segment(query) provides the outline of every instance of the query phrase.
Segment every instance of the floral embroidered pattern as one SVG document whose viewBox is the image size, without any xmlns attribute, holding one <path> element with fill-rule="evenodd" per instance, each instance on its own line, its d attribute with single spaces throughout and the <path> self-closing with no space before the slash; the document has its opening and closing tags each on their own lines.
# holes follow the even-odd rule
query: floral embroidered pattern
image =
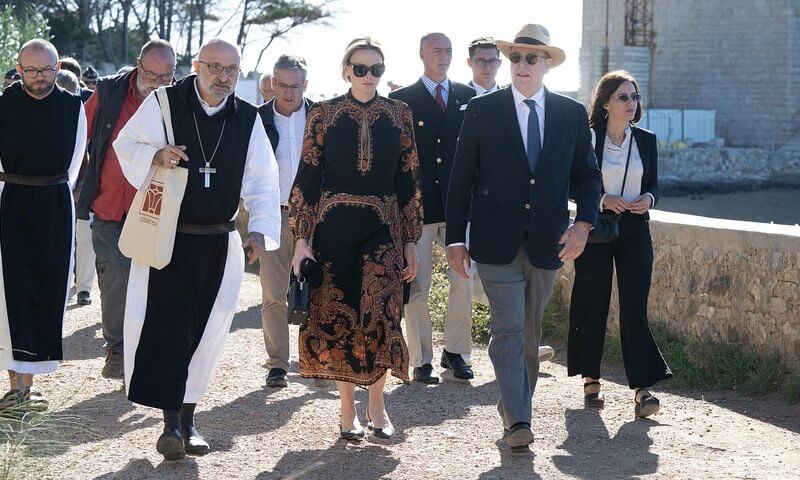
<svg viewBox="0 0 800 480">
<path fill-rule="evenodd" d="M 296 238 L 309 239 L 316 259 L 323 267 L 323 284 L 312 293 L 309 321 L 300 333 L 300 374 L 306 377 L 326 378 L 366 385 L 374 384 L 389 368 L 397 378 L 408 381 L 408 353 L 400 325 L 402 313 L 402 271 L 404 267 L 404 243 L 418 241 L 422 231 L 422 208 L 418 158 L 410 109 L 401 102 L 380 97 L 363 105 L 348 95 L 317 104 L 309 113 L 300 165 L 290 196 L 290 225 Z"/>
</svg>

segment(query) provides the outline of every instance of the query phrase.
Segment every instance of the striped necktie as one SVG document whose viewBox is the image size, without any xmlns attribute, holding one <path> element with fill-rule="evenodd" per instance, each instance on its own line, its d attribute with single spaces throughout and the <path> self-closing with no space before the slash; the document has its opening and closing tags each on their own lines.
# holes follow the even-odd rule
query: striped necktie
<svg viewBox="0 0 800 480">
<path fill-rule="evenodd" d="M 440 108 L 441 108 L 442 112 L 446 112 L 446 105 L 444 101 L 442 93 L 444 89 L 444 88 L 441 84 L 437 84 L 435 90 L 435 99 Z"/>
</svg>

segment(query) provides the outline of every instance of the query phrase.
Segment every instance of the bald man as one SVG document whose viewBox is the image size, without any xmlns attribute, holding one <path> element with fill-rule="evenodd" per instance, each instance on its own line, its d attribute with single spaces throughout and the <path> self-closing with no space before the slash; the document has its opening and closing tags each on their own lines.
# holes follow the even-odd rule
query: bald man
<svg viewBox="0 0 800 480">
<path fill-rule="evenodd" d="M 102 372 L 104 378 L 123 379 L 123 326 L 128 277 L 130 272 L 130 260 L 123 256 L 118 245 L 124 221 L 137 190 L 124 178 L 115 150 L 110 147 L 123 128 L 149 94 L 160 87 L 170 85 L 176 68 L 176 55 L 169 41 L 153 39 L 144 44 L 137 60 L 137 68 L 129 72 L 105 77 L 98 82 L 93 94 L 85 105 L 87 115 L 90 144 L 89 160 L 77 206 L 77 217 L 83 222 L 91 222 L 91 244 L 96 255 L 96 265 L 101 304 L 101 322 L 106 357 Z"/>
<path fill-rule="evenodd" d="M 436 384 L 440 380 L 433 367 L 432 325 L 428 305 L 433 263 L 433 245 L 437 243 L 443 246 L 445 237 L 445 201 L 456 144 L 467 104 L 475 94 L 474 88 L 449 80 L 447 75 L 452 59 L 452 45 L 448 37 L 441 33 L 429 33 L 420 39 L 420 56 L 425 70 L 420 81 L 390 93 L 388 97 L 401 100 L 409 105 L 413 113 L 416 141 L 420 162 L 423 197 L 424 223 L 423 233 L 417 245 L 420 262 L 418 275 L 410 285 L 410 299 L 405 309 L 405 329 L 414 381 L 429 384 Z M 448 268 L 447 275 L 450 283 L 444 329 L 444 346 L 439 363 L 441 367 L 450 370 L 455 378 L 469 381 L 475 375 L 468 363 L 471 351 L 471 324 L 472 279 L 463 279 Z"/>
<path fill-rule="evenodd" d="M 279 245 L 281 219 L 277 163 L 256 108 L 234 94 L 239 74 L 240 54 L 234 45 L 216 38 L 203 45 L 193 65 L 195 72 L 165 89 L 171 111 L 175 145 L 168 145 L 157 95 L 150 94 L 122 130 L 113 145 L 126 180 L 138 190 L 149 188 L 152 168 L 187 168 L 188 180 L 181 206 L 171 263 L 159 271 L 132 259 L 128 283 L 124 324 L 124 371 L 127 397 L 135 403 L 163 410 L 165 427 L 156 444 L 156 450 L 169 460 L 181 459 L 186 454 L 205 454 L 210 448 L 194 426 L 194 408 L 202 397 L 221 354 L 237 304 L 244 268 L 243 242 L 234 226 L 240 196 L 249 214 L 249 232 L 244 243 L 251 263 Z"/>
<path fill-rule="evenodd" d="M 10 85 L 0 97 L 0 213 L 0 336 L 0 368 L 9 370 L 11 388 L 0 400 L 0 409 L 46 410 L 48 401 L 33 389 L 33 375 L 53 372 L 63 358 L 62 343 L 62 327 L 67 299 L 72 280 L 74 237 L 74 217 L 72 192 L 83 158 L 86 141 L 86 118 L 80 98 L 54 85 L 59 66 L 56 48 L 46 40 L 36 39 L 25 43 L 19 51 L 16 67 L 22 81 Z"/>
</svg>

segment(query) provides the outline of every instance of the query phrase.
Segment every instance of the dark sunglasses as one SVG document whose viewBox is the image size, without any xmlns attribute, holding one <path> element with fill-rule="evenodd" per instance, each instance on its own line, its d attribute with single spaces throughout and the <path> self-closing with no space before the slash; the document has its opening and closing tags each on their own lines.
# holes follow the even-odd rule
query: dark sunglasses
<svg viewBox="0 0 800 480">
<path fill-rule="evenodd" d="M 545 59 L 550 57 L 545 56 L 541 56 L 531 53 L 524 55 L 525 62 L 531 65 L 535 65 L 539 59 Z M 520 53 L 516 52 L 512 52 L 509 56 L 509 60 L 514 64 L 519 63 L 523 57 Z"/>
<path fill-rule="evenodd" d="M 638 93 L 634 93 L 629 96 L 627 93 L 621 93 L 616 97 L 619 101 L 623 103 L 627 103 L 629 100 L 633 100 L 635 102 L 639 102 L 641 99 L 641 95 Z"/>
<path fill-rule="evenodd" d="M 385 64 L 382 63 L 369 66 L 358 64 L 350 64 L 353 70 L 353 74 L 359 78 L 365 77 L 367 73 L 371 73 L 376 78 L 380 77 L 384 74 L 385 70 Z"/>
</svg>

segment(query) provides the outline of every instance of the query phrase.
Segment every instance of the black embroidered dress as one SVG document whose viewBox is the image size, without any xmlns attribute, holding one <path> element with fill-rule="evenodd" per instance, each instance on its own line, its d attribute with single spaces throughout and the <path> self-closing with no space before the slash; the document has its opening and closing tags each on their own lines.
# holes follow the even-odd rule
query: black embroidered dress
<svg viewBox="0 0 800 480">
<path fill-rule="evenodd" d="M 418 171 L 419 163 L 414 138 L 411 111 L 405 103 L 378 96 L 364 104 L 349 94 L 317 104 L 308 115 L 301 161 L 290 199 L 290 226 L 295 237 L 309 240 L 315 257 L 324 269 L 324 284 L 313 291 L 309 323 L 299 332 L 300 372 L 303 377 L 326 378 L 366 385 L 374 384 L 389 368 L 395 376 L 408 383 L 408 351 L 401 332 L 403 248 L 406 243 L 418 241 L 422 230 L 422 210 Z"/>
</svg>

